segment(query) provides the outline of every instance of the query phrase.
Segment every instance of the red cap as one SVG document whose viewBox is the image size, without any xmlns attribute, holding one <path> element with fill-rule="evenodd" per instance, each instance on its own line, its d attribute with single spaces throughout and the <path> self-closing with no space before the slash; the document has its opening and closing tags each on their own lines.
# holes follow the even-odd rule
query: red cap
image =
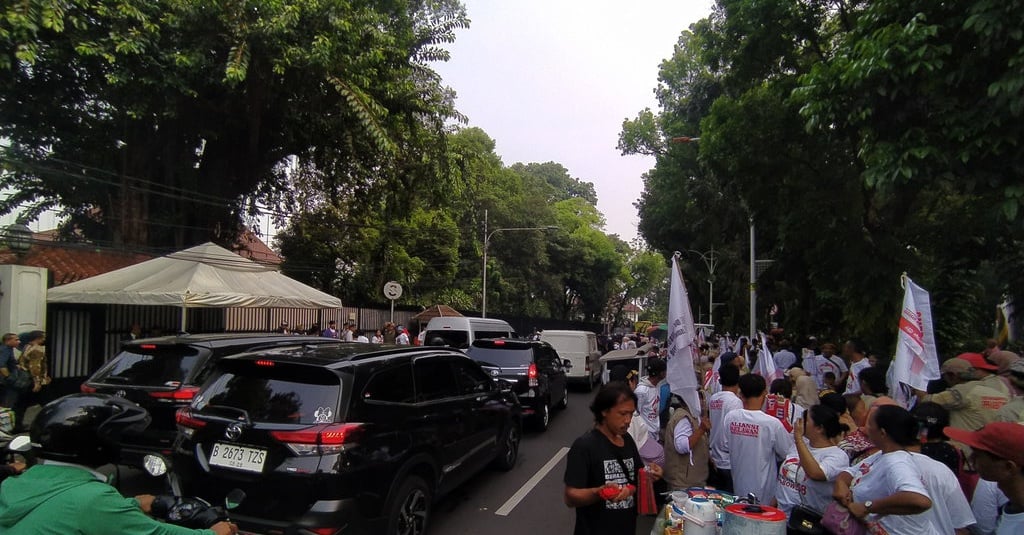
<svg viewBox="0 0 1024 535">
<path fill-rule="evenodd" d="M 983 355 L 978 353 L 962 353 L 956 357 L 967 361 L 975 368 L 994 372 L 999 370 L 998 366 L 987 361 L 985 359 Z"/>
<path fill-rule="evenodd" d="M 1024 425 L 1006 422 L 994 422 L 986 425 L 979 430 L 974 432 L 956 428 L 948 427 L 944 429 L 945 434 L 952 440 L 962 443 L 974 449 L 985 451 L 999 458 L 1013 461 L 1020 467 L 1024 467 L 1024 448 L 1020 448 L 1024 441 Z"/>
</svg>

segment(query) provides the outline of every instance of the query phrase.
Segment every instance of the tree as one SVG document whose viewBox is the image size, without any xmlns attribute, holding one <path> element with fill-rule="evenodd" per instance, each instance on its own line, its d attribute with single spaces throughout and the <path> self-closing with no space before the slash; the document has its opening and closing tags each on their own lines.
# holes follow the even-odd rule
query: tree
<svg viewBox="0 0 1024 535">
<path fill-rule="evenodd" d="M 70 215 L 69 224 L 93 240 L 111 240 L 131 245 L 180 246 L 212 238 L 228 242 L 245 218 L 267 203 L 289 213 L 290 172 L 298 166 L 311 171 L 308 176 L 327 197 L 384 191 L 399 197 L 433 185 L 447 163 L 443 149 L 445 121 L 457 117 L 450 93 L 427 63 L 448 58 L 441 45 L 454 39 L 453 31 L 469 23 L 458 0 L 408 0 L 385 3 L 332 0 L 289 2 L 258 0 L 244 4 L 180 0 L 153 3 L 139 0 L 29 0 L 4 7 L 0 17 L 0 134 L 11 142 L 3 154 L 4 173 L 0 185 L 18 191 L 0 205 L 4 214 L 31 202 L 27 216 L 58 205 Z"/>
<path fill-rule="evenodd" d="M 758 291 L 764 308 L 780 305 L 783 325 L 799 331 L 829 336 L 860 335 L 881 348 L 893 343 L 901 293 L 897 284 L 903 270 L 932 291 L 941 348 L 958 348 L 978 336 L 998 295 L 999 253 L 1010 262 L 1020 259 L 1020 235 L 1005 199 L 1016 199 L 1013 187 L 992 177 L 995 160 L 986 160 L 1015 135 L 1016 124 L 994 129 L 979 147 L 951 150 L 963 140 L 973 113 L 985 124 L 989 112 L 976 105 L 988 95 L 995 107 L 992 116 L 1013 117 L 1013 74 L 1004 61 L 1019 53 L 1019 33 L 1010 33 L 1009 11 L 986 1 L 971 2 L 970 9 L 925 3 L 718 0 L 711 16 L 683 32 L 673 56 L 661 64 L 658 89 L 659 113 L 646 110 L 624 124 L 619 147 L 626 153 L 655 154 L 658 163 L 645 177 L 645 194 L 638 203 L 643 237 L 659 251 L 714 248 L 725 252 L 716 285 L 726 297 L 725 330 L 746 324 L 746 223 L 749 216 L 756 223 L 759 257 L 776 261 L 759 280 Z M 666 141 L 683 136 L 700 137 L 699 143 L 673 144 Z M 1017 172 L 1015 159 L 1007 164 L 1008 178 Z M 970 166 L 952 162 L 969 153 Z M 942 160 L 929 157 L 934 150 L 946 153 Z M 989 93 L 974 90 L 986 82 Z M 1002 20 L 985 22 L 996 13 Z"/>
</svg>

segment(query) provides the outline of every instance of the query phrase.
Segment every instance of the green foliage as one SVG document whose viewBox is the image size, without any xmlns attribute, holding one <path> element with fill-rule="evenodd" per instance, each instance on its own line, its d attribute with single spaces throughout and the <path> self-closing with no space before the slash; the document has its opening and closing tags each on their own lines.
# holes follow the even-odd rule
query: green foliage
<svg viewBox="0 0 1024 535">
<path fill-rule="evenodd" d="M 63 205 L 71 217 L 68 223 L 92 239 L 153 246 L 181 245 L 211 239 L 227 242 L 260 202 L 289 212 L 295 194 L 290 174 L 295 167 L 307 171 L 305 181 L 329 197 L 357 192 L 433 187 L 446 166 L 445 121 L 462 118 L 452 106 L 452 95 L 426 63 L 446 58 L 440 46 L 454 40 L 454 30 L 469 25 L 462 4 L 455 0 L 376 2 L 259 0 L 247 3 L 180 0 L 149 2 L 138 0 L 64 1 L 26 0 L 0 9 L 0 135 L 10 140 L 0 184 L 22 192 L 0 204 L 0 212 L 9 212 L 25 201 L 38 203 L 30 212 L 45 206 Z"/>
<path fill-rule="evenodd" d="M 829 3 L 812 0 L 719 0 L 711 16 L 683 32 L 673 56 L 661 64 L 657 92 L 661 110 L 656 115 L 647 110 L 624 124 L 619 146 L 624 153 L 655 154 L 658 163 L 645 177 L 645 194 L 639 202 L 641 235 L 658 251 L 715 249 L 723 252 L 714 288 L 727 304 L 715 312 L 725 330 L 746 330 L 748 216 L 756 223 L 758 257 L 776 260 L 759 279 L 759 324 L 765 325 L 769 306 L 780 305 L 782 326 L 795 332 L 838 337 L 858 335 L 880 348 L 891 347 L 902 293 L 897 282 L 902 271 L 931 291 L 940 348 L 945 353 L 987 334 L 992 308 L 1023 276 L 1008 266 L 1021 260 L 1021 161 L 1017 150 L 1024 76 L 1016 68 L 1023 52 L 1019 2 L 974 1 L 963 4 L 894 1 Z M 693 303 L 700 299 L 707 273 L 701 264 L 689 262 L 683 264 Z M 700 137 L 700 143 L 665 144 L 680 136 Z"/>
</svg>

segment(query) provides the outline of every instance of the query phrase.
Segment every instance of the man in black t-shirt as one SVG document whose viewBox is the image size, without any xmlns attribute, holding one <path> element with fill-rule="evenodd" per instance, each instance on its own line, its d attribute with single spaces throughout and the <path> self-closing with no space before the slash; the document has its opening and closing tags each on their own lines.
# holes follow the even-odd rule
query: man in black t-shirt
<svg viewBox="0 0 1024 535">
<path fill-rule="evenodd" d="M 564 499 L 567 506 L 577 509 L 574 535 L 612 535 L 631 534 L 635 532 L 637 512 L 635 496 L 639 470 L 644 467 L 637 448 L 627 431 L 636 408 L 636 396 L 626 383 L 610 382 L 599 390 L 590 408 L 595 417 L 595 427 L 576 440 L 569 451 L 564 479 L 565 487 Z M 661 478 L 661 467 L 652 463 L 648 468 L 653 479 Z"/>
</svg>

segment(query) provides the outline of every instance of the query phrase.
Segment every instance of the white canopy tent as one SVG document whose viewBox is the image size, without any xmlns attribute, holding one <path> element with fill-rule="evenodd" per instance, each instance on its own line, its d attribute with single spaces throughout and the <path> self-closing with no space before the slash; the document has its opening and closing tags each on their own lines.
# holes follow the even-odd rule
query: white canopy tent
<svg viewBox="0 0 1024 535">
<path fill-rule="evenodd" d="M 103 304 L 174 306 L 181 307 L 181 330 L 186 331 L 186 312 L 188 308 L 208 307 L 213 308 L 341 308 L 342 304 L 339 299 L 294 280 L 269 267 L 254 262 L 209 242 L 204 244 L 49 290 L 46 301 L 53 303 Z"/>
</svg>

